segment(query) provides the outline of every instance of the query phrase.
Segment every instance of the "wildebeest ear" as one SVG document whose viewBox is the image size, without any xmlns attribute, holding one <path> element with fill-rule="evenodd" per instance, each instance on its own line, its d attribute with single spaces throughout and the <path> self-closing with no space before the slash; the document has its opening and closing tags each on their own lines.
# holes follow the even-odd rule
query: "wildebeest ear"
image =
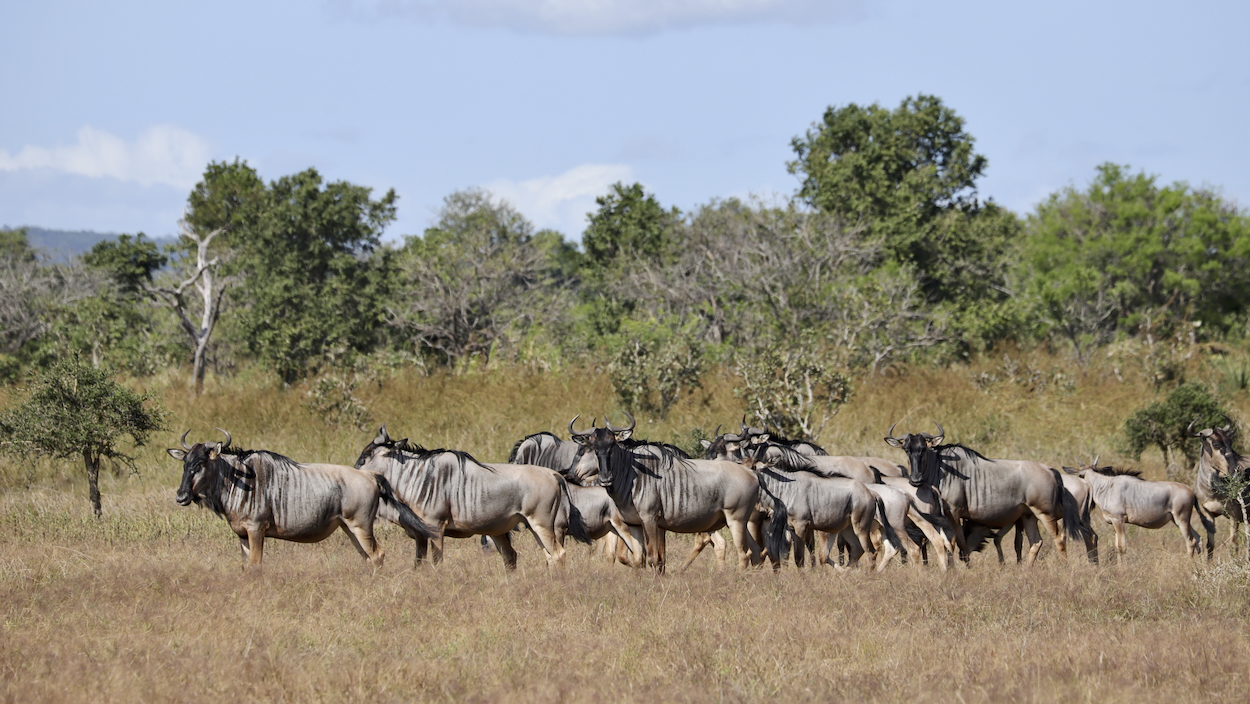
<svg viewBox="0 0 1250 704">
<path fill-rule="evenodd" d="M 901 447 L 902 444 L 900 440 L 891 436 L 888 436 L 883 439 L 891 446 L 897 448 Z"/>
<path fill-rule="evenodd" d="M 171 449 L 167 449 L 167 453 L 176 460 L 182 461 L 185 457 L 187 453 L 182 450 L 176 449 L 169 448 Z"/>
<path fill-rule="evenodd" d="M 213 460 L 217 459 L 220 454 L 222 447 L 222 443 L 214 443 L 209 446 L 208 455 L 208 460 Z"/>
<path fill-rule="evenodd" d="M 1063 466 L 1062 469 L 1065 472 L 1069 474 L 1078 474 L 1080 470 L 1079 469 L 1066 466 Z"/>
<path fill-rule="evenodd" d="M 939 435 L 928 439 L 927 443 L 929 447 L 935 447 L 941 444 L 944 438 L 944 435 Z"/>
<path fill-rule="evenodd" d="M 751 444 L 755 445 L 762 444 L 768 441 L 770 437 L 770 433 L 761 433 L 756 435 L 751 438 Z"/>
<path fill-rule="evenodd" d="M 711 445 L 711 441 L 705 439 L 701 439 L 700 442 L 701 446 L 705 449 L 709 449 Z"/>
<path fill-rule="evenodd" d="M 626 430 L 617 431 L 615 434 L 616 439 L 619 443 L 630 438 L 633 431 L 632 429 L 624 429 Z"/>
<path fill-rule="evenodd" d="M 584 445 L 589 439 L 588 435 L 572 435 L 572 441 L 580 445 Z"/>
<path fill-rule="evenodd" d="M 781 458 L 780 454 L 772 453 L 767 456 L 764 461 L 769 466 L 776 466 L 780 463 Z"/>
</svg>

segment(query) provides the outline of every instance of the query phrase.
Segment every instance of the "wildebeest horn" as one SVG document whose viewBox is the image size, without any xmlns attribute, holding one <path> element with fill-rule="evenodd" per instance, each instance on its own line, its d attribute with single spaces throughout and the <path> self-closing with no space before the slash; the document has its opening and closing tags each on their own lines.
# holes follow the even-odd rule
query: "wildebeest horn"
<svg viewBox="0 0 1250 704">
<path fill-rule="evenodd" d="M 1096 455 L 1091 465 L 1091 466 L 1096 467 L 1098 464 L 1098 460 L 1099 462 L 1100 455 Z"/>
<path fill-rule="evenodd" d="M 887 433 L 887 437 L 892 438 L 894 438 L 893 433 L 893 431 L 897 424 L 897 422 L 893 423 Z"/>
<path fill-rule="evenodd" d="M 945 433 L 944 430 L 940 424 L 935 421 L 932 421 L 938 429 L 939 431 L 938 437 L 944 437 Z"/>
<path fill-rule="evenodd" d="M 377 445 L 381 445 L 385 444 L 389 441 L 389 437 L 385 423 L 380 427 L 378 436 L 373 440 L 373 444 Z"/>
<path fill-rule="evenodd" d="M 1186 434 L 1192 437 L 1196 437 L 1199 435 L 1195 433 L 1194 434 L 1193 429 L 1198 419 L 1194 418 L 1188 425 L 1186 430 Z"/>
<path fill-rule="evenodd" d="M 592 430 L 582 431 L 576 431 L 574 428 L 575 421 L 580 417 L 580 412 L 569 423 L 568 428 L 572 437 L 583 437 L 590 434 Z M 595 418 L 592 417 L 592 429 L 595 429 Z"/>
<path fill-rule="evenodd" d="M 749 434 L 750 429 L 746 422 L 746 414 L 744 414 L 740 423 L 740 436 L 745 439 Z"/>
<path fill-rule="evenodd" d="M 719 423 L 718 425 L 714 431 L 713 436 L 713 438 L 716 438 L 720 436 L 720 432 L 721 426 Z"/>
<path fill-rule="evenodd" d="M 225 435 L 226 439 L 225 443 L 220 447 L 227 448 L 232 446 L 232 438 L 230 433 L 220 428 L 215 428 Z"/>
<path fill-rule="evenodd" d="M 1232 433 L 1233 424 L 1232 420 L 1225 414 L 1221 414 L 1226 421 L 1226 425 L 1221 429 L 1226 433 Z"/>
<path fill-rule="evenodd" d="M 625 411 L 625 415 L 630 419 L 630 424 L 628 427 L 620 428 L 612 426 L 605 417 L 605 426 L 609 431 L 616 432 L 632 431 L 636 426 L 636 421 L 632 415 L 627 411 Z"/>
<path fill-rule="evenodd" d="M 190 428 L 180 437 L 180 442 L 184 450 L 190 451 L 191 447 L 186 444 L 186 438 L 190 431 Z"/>
</svg>

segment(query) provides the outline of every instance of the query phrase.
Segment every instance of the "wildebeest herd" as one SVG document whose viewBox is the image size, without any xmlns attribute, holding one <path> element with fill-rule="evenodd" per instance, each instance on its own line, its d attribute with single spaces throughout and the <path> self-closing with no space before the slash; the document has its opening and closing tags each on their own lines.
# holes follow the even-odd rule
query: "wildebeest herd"
<svg viewBox="0 0 1250 704">
<path fill-rule="evenodd" d="M 705 457 L 695 459 L 673 445 L 633 438 L 636 423 L 630 415 L 628 425 L 575 429 L 577 416 L 568 425 L 571 441 L 543 431 L 517 441 L 507 463 L 482 463 L 462 450 L 432 449 L 390 437 L 384 424 L 353 465 L 300 463 L 270 451 L 236 449 L 228 432 L 223 442 L 199 442 L 167 451 L 184 465 L 177 503 L 205 506 L 224 518 L 237 536 L 247 565 L 260 565 L 265 537 L 317 543 L 341 527 L 368 562 L 379 567 L 385 555 L 374 538 L 373 525 L 378 515 L 400 526 L 415 542 L 415 563 L 442 561 L 445 538 L 479 537 L 501 554 L 506 569 L 515 569 L 514 530 L 527 526 L 552 566 L 564 563 L 566 537 L 585 543 L 600 540 L 608 559 L 634 567 L 666 568 L 666 532 L 695 534 L 695 544 L 683 568 L 710 544 L 722 561 L 728 547 L 719 530 L 728 528 L 740 568 L 770 563 L 775 570 L 792 554 L 796 565 L 883 568 L 896 556 L 914 566 L 934 561 L 943 569 L 993 541 L 1002 562 L 1001 538 L 1014 527 L 1016 559 L 1032 565 L 1042 547 L 1040 524 L 1066 558 L 1070 539 L 1080 542 L 1090 563 L 1098 561 L 1097 536 L 1091 524 L 1095 508 L 1114 529 L 1116 556 L 1125 554 L 1125 524 L 1157 529 L 1173 522 L 1181 531 L 1189 557 L 1199 552 L 1201 542 L 1194 520 L 1206 530 L 1208 559 L 1214 550 L 1216 515 L 1244 522 L 1241 506 L 1228 490 L 1229 478 L 1250 476 L 1250 460 L 1232 450 L 1233 424 L 1188 432 L 1202 442 L 1194 486 L 1142 479 L 1136 471 L 1086 465 L 1058 470 L 1036 461 L 991 459 L 964 445 L 943 443 L 945 431 L 886 435 L 885 442 L 907 455 L 904 465 L 879 457 L 832 456 L 814 443 L 789 440 L 743 422 L 739 430 L 702 441 Z"/>
</svg>

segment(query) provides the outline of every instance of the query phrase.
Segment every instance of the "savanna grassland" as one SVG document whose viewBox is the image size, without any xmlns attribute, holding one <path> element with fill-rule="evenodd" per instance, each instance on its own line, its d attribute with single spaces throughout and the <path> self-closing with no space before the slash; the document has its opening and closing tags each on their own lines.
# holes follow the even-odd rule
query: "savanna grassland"
<svg viewBox="0 0 1250 704">
<path fill-rule="evenodd" d="M 0 464 L 0 696 L 6 701 L 413 701 L 1238 701 L 1250 701 L 1250 570 L 1222 545 L 1213 564 L 1186 559 L 1176 529 L 1131 530 L 1125 564 L 1063 562 L 1049 543 L 1035 569 L 998 565 L 991 554 L 953 571 L 892 565 L 881 574 L 718 569 L 711 553 L 700 557 L 688 572 L 656 575 L 609 564 L 588 547 L 571 544 L 566 570 L 548 571 L 531 539 L 518 539 L 519 569 L 511 575 L 472 541 L 451 541 L 444 565 L 412 569 L 412 543 L 390 526 L 378 530 L 389 559 L 380 571 L 368 570 L 342 535 L 313 546 L 269 541 L 263 572 L 243 573 L 235 538 L 219 518 L 172 501 L 182 468 L 162 452 L 189 426 L 192 440 L 212 439 L 214 425 L 229 429 L 243 447 L 265 447 L 299 459 L 350 463 L 384 420 L 394 437 L 469 450 L 484 461 L 501 461 L 517 438 L 547 428 L 561 434 L 573 414 L 600 415 L 616 407 L 607 381 L 594 371 L 523 374 L 513 370 L 451 377 L 395 376 L 357 393 L 370 412 L 371 428 L 328 425 L 306 406 L 305 386 L 282 387 L 257 376 L 210 382 L 203 397 L 192 402 L 179 375 L 147 387 L 160 393 L 173 416 L 156 446 L 138 449 L 138 471 L 104 478 L 104 519 L 91 518 L 80 466 Z M 1030 457 L 1059 466 L 1100 452 L 1103 461 L 1122 464 L 1120 430 L 1128 413 L 1156 396 L 1150 380 L 1108 357 L 1081 368 L 1044 354 L 1011 353 L 948 369 L 903 368 L 858 383 L 856 394 L 819 438 L 832 452 L 895 456 L 880 439 L 893 421 L 903 430 L 927 430 L 930 419 L 941 421 L 950 438 L 994 456 Z M 730 377 L 707 376 L 703 390 L 679 403 L 666 421 L 639 418 L 638 436 L 689 444 L 691 428 L 735 423 L 743 411 Z M 1194 359 L 1188 374 L 1221 385 L 1219 366 Z M 1244 417 L 1250 406 L 1244 390 L 1229 389 L 1225 400 Z M 1136 466 L 1161 479 L 1162 458 L 1151 451 Z M 1106 558 L 1111 532 L 1098 523 Z M 685 552 L 685 539 L 670 542 L 670 551 Z"/>
</svg>

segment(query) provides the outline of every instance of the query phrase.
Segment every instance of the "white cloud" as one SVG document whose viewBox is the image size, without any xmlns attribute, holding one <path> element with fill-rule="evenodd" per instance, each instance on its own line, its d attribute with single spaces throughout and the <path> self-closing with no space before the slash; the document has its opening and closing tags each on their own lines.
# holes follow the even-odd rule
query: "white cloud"
<svg viewBox="0 0 1250 704">
<path fill-rule="evenodd" d="M 776 21 L 804 23 L 853 19 L 862 15 L 866 0 L 330 0 L 331 5 L 344 14 L 372 17 L 410 17 L 427 21 L 449 21 L 455 24 L 482 27 L 498 27 L 549 34 L 570 36 L 647 34 L 701 26 Z"/>
<path fill-rule="evenodd" d="M 70 146 L 56 146 L 49 148 L 27 145 L 14 155 L 0 148 L 0 171 L 15 171 L 33 169 L 46 169 L 96 178 L 105 177 L 147 185 L 160 184 L 187 189 L 196 183 L 210 158 L 209 145 L 204 139 L 190 132 L 171 125 L 156 125 L 149 128 L 132 144 L 106 131 L 89 126 L 82 127 L 78 132 L 78 143 Z"/>
<path fill-rule="evenodd" d="M 499 180 L 486 184 L 485 188 L 497 197 L 508 201 L 539 228 L 554 228 L 570 239 L 576 239 L 587 225 L 586 214 L 596 209 L 595 198 L 605 194 L 613 183 L 620 181 L 628 183 L 634 180 L 631 168 L 625 165 L 604 165 L 588 164 L 573 168 L 560 175 L 521 181 Z"/>
</svg>

